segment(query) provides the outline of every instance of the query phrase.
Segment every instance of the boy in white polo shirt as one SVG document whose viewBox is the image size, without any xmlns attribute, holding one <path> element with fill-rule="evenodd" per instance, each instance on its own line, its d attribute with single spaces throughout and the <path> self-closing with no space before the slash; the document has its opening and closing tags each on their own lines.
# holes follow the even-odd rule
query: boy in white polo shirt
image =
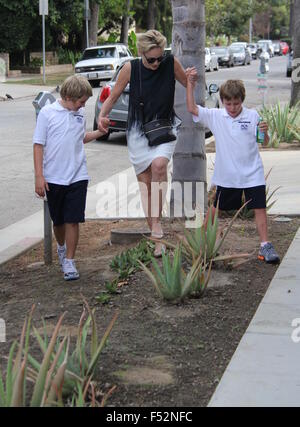
<svg viewBox="0 0 300 427">
<path fill-rule="evenodd" d="M 89 178 L 86 163 L 86 158 L 83 145 L 103 135 L 101 131 L 86 132 L 86 121 L 84 115 L 84 107 L 86 102 L 93 94 L 88 80 L 81 76 L 75 75 L 66 79 L 62 85 L 60 93 L 61 99 L 43 108 L 39 113 L 33 138 L 34 150 L 35 191 L 40 197 L 44 197 L 46 193 L 55 236 L 57 241 L 57 250 L 60 264 L 63 270 L 65 280 L 75 280 L 79 278 L 79 274 L 76 268 L 74 259 L 79 237 L 79 223 L 86 221 L 84 216 L 87 190 Z"/>
<path fill-rule="evenodd" d="M 193 120 L 201 123 L 212 131 L 215 137 L 216 153 L 214 171 L 212 182 L 217 186 L 216 197 L 211 211 L 214 217 L 216 206 L 219 200 L 219 210 L 236 210 L 240 208 L 242 203 L 242 193 L 244 192 L 246 201 L 249 201 L 248 208 L 254 210 L 256 224 L 261 243 L 257 259 L 263 260 L 268 263 L 278 263 L 280 259 L 267 235 L 266 192 L 263 164 L 260 156 L 256 140 L 257 125 L 265 134 L 263 146 L 269 142 L 267 122 L 259 122 L 259 116 L 256 110 L 243 107 L 243 102 L 245 98 L 245 88 L 242 80 L 229 80 L 220 87 L 220 97 L 225 109 L 208 109 L 195 104 L 194 95 L 196 69 L 194 67 L 186 69 L 187 79 L 187 108 L 193 115 Z"/>
</svg>

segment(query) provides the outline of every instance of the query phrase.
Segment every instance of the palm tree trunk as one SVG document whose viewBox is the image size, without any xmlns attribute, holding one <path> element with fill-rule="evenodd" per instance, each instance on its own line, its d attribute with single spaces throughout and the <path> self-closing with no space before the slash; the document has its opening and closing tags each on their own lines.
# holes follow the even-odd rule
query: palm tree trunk
<svg viewBox="0 0 300 427">
<path fill-rule="evenodd" d="M 205 137 L 204 128 L 199 124 L 193 123 L 191 114 L 187 110 L 185 88 L 177 82 L 175 94 L 175 108 L 176 112 L 183 121 L 178 134 L 177 144 L 175 150 L 173 158 L 173 187 L 175 182 L 181 184 L 182 192 L 182 199 L 179 203 L 190 205 L 190 209 L 200 208 L 201 212 L 206 208 L 207 199 Z M 173 23 L 172 44 L 172 49 L 174 54 L 179 60 L 184 68 L 195 66 L 198 71 L 199 79 L 195 91 L 195 99 L 197 104 L 205 105 L 205 0 L 184 1 L 176 0 L 172 0 Z M 171 194 L 171 204 L 170 208 L 171 216 L 178 205 L 178 195 Z M 188 187 L 192 188 L 189 196 L 186 190 Z M 186 209 L 181 216 L 188 216 Z"/>
<path fill-rule="evenodd" d="M 296 63 L 295 65 L 296 69 L 292 73 L 291 101 L 291 106 L 296 105 L 300 100 L 300 76 L 299 78 L 300 72 L 300 35 L 300 0 L 294 0 L 293 15 L 293 58 Z"/>
<path fill-rule="evenodd" d="M 155 0 L 148 0 L 147 20 L 147 30 L 154 29 L 155 29 Z"/>
<path fill-rule="evenodd" d="M 122 18 L 122 22 L 121 33 L 120 42 L 125 44 L 128 45 L 128 40 L 129 22 L 130 3 L 130 0 L 126 0 L 126 10 Z"/>
<path fill-rule="evenodd" d="M 89 23 L 89 46 L 95 46 L 97 45 L 98 27 L 99 5 L 98 3 L 94 1 L 90 1 L 91 19 Z"/>
</svg>

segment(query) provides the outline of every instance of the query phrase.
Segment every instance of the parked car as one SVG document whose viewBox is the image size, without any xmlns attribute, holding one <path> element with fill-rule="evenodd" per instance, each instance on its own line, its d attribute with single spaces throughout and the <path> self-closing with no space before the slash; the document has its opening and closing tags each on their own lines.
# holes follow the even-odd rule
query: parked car
<svg viewBox="0 0 300 427">
<path fill-rule="evenodd" d="M 284 42 L 285 41 L 280 41 L 281 48 L 283 55 L 286 55 L 289 51 L 289 47 L 288 43 Z"/>
<path fill-rule="evenodd" d="M 112 132 L 124 131 L 125 132 L 127 128 L 128 109 L 129 97 L 129 84 L 128 84 L 116 103 L 114 105 L 109 115 L 110 122 L 109 133 L 99 138 L 98 140 L 108 140 L 109 136 Z M 97 129 L 98 119 L 103 102 L 107 99 L 116 83 L 120 71 L 123 65 L 115 72 L 115 73 L 112 79 L 104 87 L 100 89 L 95 105 L 95 112 L 93 128 L 95 130 Z M 217 84 L 210 84 L 208 88 L 206 87 L 205 105 L 209 108 L 219 108 L 219 100 L 217 94 L 219 88 Z M 212 134 L 207 128 L 205 135 L 208 137 Z"/>
<path fill-rule="evenodd" d="M 277 41 L 273 41 L 274 55 L 280 55 L 281 57 L 282 53 L 282 50 L 281 45 L 279 40 L 275 40 Z"/>
<path fill-rule="evenodd" d="M 250 52 L 252 59 L 257 59 L 257 53 L 258 47 L 256 43 L 251 43 L 247 44 L 247 46 L 250 51 Z"/>
<path fill-rule="evenodd" d="M 220 66 L 234 67 L 234 59 L 233 54 L 228 47 L 224 46 L 215 46 L 210 48 L 211 52 L 215 54 L 218 60 L 219 67 Z"/>
<path fill-rule="evenodd" d="M 82 59 L 77 63 L 75 65 L 75 73 L 78 73 L 86 77 L 93 86 L 99 85 L 101 80 L 110 80 L 122 63 L 134 58 L 125 44 L 107 44 L 109 45 L 96 46 L 88 48 L 84 50 Z"/>
<path fill-rule="evenodd" d="M 213 53 L 211 52 L 209 48 L 205 48 L 205 71 L 211 71 L 215 70 L 218 71 L 219 65 L 217 56 Z"/>
<path fill-rule="evenodd" d="M 271 58 L 272 57 L 274 56 L 274 49 L 273 45 L 272 40 L 268 39 L 262 39 L 257 42 L 257 43 L 259 46 L 267 44 L 267 50 Z"/>
<path fill-rule="evenodd" d="M 240 46 L 244 47 L 248 52 L 250 56 L 250 60 L 251 58 L 251 52 L 249 46 L 248 48 L 248 43 L 244 42 L 233 42 L 229 47 L 229 48 L 233 47 Z"/>
<path fill-rule="evenodd" d="M 231 45 L 230 49 L 233 54 L 234 60 L 234 64 L 237 65 L 246 65 L 246 64 L 250 65 L 251 61 L 251 56 L 248 50 L 244 47 L 240 45 L 234 46 Z"/>
<path fill-rule="evenodd" d="M 291 77 L 292 73 L 292 67 L 293 55 L 293 51 L 290 51 L 287 55 L 287 64 L 286 73 L 286 77 Z"/>
</svg>

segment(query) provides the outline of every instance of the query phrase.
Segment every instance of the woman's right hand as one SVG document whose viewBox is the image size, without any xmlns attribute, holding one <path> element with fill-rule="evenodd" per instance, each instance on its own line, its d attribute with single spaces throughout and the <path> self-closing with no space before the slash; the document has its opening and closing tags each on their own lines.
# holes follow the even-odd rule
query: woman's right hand
<svg viewBox="0 0 300 427">
<path fill-rule="evenodd" d="M 109 120 L 107 116 L 105 117 L 103 117 L 99 116 L 98 123 L 98 127 L 99 131 L 104 133 L 108 133 L 109 129 Z"/>
</svg>

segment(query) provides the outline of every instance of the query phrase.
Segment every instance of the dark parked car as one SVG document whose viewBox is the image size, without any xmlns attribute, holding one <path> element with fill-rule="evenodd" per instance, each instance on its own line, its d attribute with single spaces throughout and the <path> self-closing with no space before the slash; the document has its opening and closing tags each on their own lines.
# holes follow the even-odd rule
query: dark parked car
<svg viewBox="0 0 300 427">
<path fill-rule="evenodd" d="M 233 54 L 228 47 L 224 46 L 216 46 L 210 48 L 211 52 L 213 52 L 217 57 L 219 66 L 223 66 L 232 67 L 234 66 L 234 59 Z"/>
<path fill-rule="evenodd" d="M 114 105 L 109 115 L 110 122 L 109 133 L 103 136 L 98 139 L 99 141 L 104 140 L 108 140 L 110 133 L 115 132 L 121 131 L 125 132 L 127 128 L 128 109 L 129 95 L 129 84 L 128 84 L 116 103 Z M 110 94 L 115 84 L 122 66 L 115 72 L 115 73 L 112 79 L 105 86 L 101 88 L 95 104 L 94 129 L 95 131 L 97 129 L 98 117 L 101 110 L 102 105 L 107 98 Z M 214 84 L 210 84 L 208 88 L 206 87 L 205 105 L 209 108 L 219 108 L 219 100 L 216 94 L 219 89 L 218 85 Z M 210 137 L 211 133 L 207 128 L 206 133 L 206 137 Z"/>
<path fill-rule="evenodd" d="M 246 65 L 246 64 L 250 65 L 251 61 L 251 56 L 248 49 L 247 49 L 242 46 L 231 46 L 230 49 L 233 54 L 234 60 L 234 64 L 237 65 Z"/>
</svg>

